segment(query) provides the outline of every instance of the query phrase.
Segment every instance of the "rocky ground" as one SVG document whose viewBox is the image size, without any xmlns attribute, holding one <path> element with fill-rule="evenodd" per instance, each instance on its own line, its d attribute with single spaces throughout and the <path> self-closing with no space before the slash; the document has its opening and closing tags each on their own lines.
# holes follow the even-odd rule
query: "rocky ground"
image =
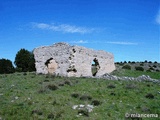
<svg viewBox="0 0 160 120">
<path fill-rule="evenodd" d="M 133 81 L 138 81 L 140 82 L 145 81 L 152 82 L 160 84 L 160 63 L 154 62 L 150 62 L 144 61 L 146 62 L 119 62 L 115 63 L 116 67 L 116 70 L 114 71 L 110 74 L 105 74 L 102 76 L 97 76 L 93 78 L 100 78 L 110 80 L 116 80 Z"/>
</svg>

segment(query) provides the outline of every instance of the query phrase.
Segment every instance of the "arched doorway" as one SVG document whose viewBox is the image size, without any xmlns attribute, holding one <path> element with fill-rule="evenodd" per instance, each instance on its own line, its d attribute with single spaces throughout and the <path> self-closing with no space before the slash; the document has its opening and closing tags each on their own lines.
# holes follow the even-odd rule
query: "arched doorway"
<svg viewBox="0 0 160 120">
<path fill-rule="evenodd" d="M 48 69 L 48 73 L 52 74 L 53 73 L 55 72 L 58 67 L 58 65 L 54 59 L 52 58 L 48 59 L 45 63 L 45 65 L 46 65 Z"/>
<path fill-rule="evenodd" d="M 94 75 L 95 77 L 97 73 L 100 68 L 100 66 L 97 58 L 94 58 L 92 62 L 91 69 L 93 77 Z"/>
</svg>

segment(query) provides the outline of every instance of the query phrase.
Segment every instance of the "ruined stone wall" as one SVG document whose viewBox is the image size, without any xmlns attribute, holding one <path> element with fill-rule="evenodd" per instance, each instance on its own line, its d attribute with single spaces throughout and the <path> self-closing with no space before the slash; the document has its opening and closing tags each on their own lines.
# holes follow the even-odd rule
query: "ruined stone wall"
<svg viewBox="0 0 160 120">
<path fill-rule="evenodd" d="M 76 46 L 70 46 L 69 44 L 63 43 L 57 43 L 51 46 L 41 47 L 34 49 L 34 54 L 36 62 L 36 67 L 37 73 L 48 74 L 48 73 L 53 74 L 58 74 L 64 76 L 74 76 L 78 77 L 83 76 L 93 76 L 92 71 L 92 62 L 95 60 L 98 65 L 97 69 L 96 76 L 100 76 L 106 73 L 108 73 L 112 72 L 115 68 L 114 62 L 114 58 L 112 54 L 104 51 L 98 51 L 90 49 L 84 47 Z"/>
<path fill-rule="evenodd" d="M 91 69 L 93 60 L 96 59 L 99 64 L 99 68 L 97 74 L 96 72 L 96 76 L 100 76 L 106 73 L 109 73 L 113 71 L 114 69 L 115 71 L 114 59 L 112 54 L 104 51 L 97 51 L 92 49 L 88 49 L 84 47 L 75 46 L 74 48 L 76 52 L 75 53 L 75 59 L 74 57 L 75 64 L 77 71 L 77 75 L 80 76 L 92 76 L 92 74 Z"/>
<path fill-rule="evenodd" d="M 46 74 L 50 73 L 50 71 L 48 67 L 46 62 L 48 61 L 46 60 L 50 60 L 48 64 L 50 66 L 53 64 L 50 64 L 51 60 L 54 60 L 57 64 L 57 68 L 54 72 L 56 73 L 54 74 L 60 74 L 64 76 L 67 76 L 67 73 L 66 72 L 69 66 L 69 53 L 70 55 L 69 50 L 70 46 L 67 44 L 62 44 L 58 43 L 60 44 L 54 44 L 53 46 L 49 46 L 41 47 L 34 49 L 34 55 L 35 59 L 36 71 L 38 73 Z"/>
</svg>

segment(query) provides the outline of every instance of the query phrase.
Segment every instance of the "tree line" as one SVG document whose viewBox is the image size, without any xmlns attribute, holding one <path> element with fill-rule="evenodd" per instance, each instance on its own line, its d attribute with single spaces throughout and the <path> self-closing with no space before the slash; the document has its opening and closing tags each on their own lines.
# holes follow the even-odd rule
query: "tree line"
<svg viewBox="0 0 160 120">
<path fill-rule="evenodd" d="M 0 59 L 0 74 L 5 74 L 17 72 L 25 72 L 29 71 L 29 72 L 37 70 L 35 68 L 35 61 L 34 57 L 33 52 L 31 52 L 23 48 L 19 50 L 16 55 L 14 63 L 16 67 L 14 67 L 11 60 L 7 59 L 4 58 Z"/>
</svg>

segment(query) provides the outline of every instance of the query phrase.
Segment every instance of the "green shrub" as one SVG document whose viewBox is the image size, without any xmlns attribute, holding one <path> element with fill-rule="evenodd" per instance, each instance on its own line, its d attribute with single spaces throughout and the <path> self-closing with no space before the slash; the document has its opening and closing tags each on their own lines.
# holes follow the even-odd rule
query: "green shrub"
<svg viewBox="0 0 160 120">
<path fill-rule="evenodd" d="M 145 68 L 138 66 L 134 68 L 139 71 L 144 71 L 144 69 Z"/>
<path fill-rule="evenodd" d="M 70 95 L 74 98 L 78 98 L 80 95 L 78 93 L 74 93 Z"/>
<path fill-rule="evenodd" d="M 158 66 L 154 65 L 152 66 L 155 68 Z"/>
<path fill-rule="evenodd" d="M 156 72 L 160 72 L 159 68 L 158 70 L 157 68 Z"/>
<path fill-rule="evenodd" d="M 125 64 L 122 62 L 117 62 L 116 64 L 121 66 Z"/>
<path fill-rule="evenodd" d="M 148 93 L 145 97 L 149 99 L 154 99 L 154 95 L 152 93 Z"/>
<path fill-rule="evenodd" d="M 147 72 L 153 72 L 149 69 L 147 70 L 145 71 Z"/>
<path fill-rule="evenodd" d="M 136 89 L 137 88 L 136 84 L 135 84 L 129 83 L 131 84 L 126 84 L 125 88 L 128 89 Z"/>
<path fill-rule="evenodd" d="M 42 111 L 38 110 L 34 110 L 30 113 L 33 114 L 42 115 L 44 113 Z"/>
<path fill-rule="evenodd" d="M 54 119 L 55 117 L 56 116 L 52 113 L 48 114 L 48 117 L 46 118 L 50 119 Z"/>
<path fill-rule="evenodd" d="M 16 70 L 21 70 L 20 73 L 21 71 L 24 72 L 31 71 L 29 72 L 34 71 L 35 71 L 35 61 L 33 53 L 25 49 L 22 49 L 18 51 L 16 55 L 15 60 L 14 62 L 17 68 Z"/>
<path fill-rule="evenodd" d="M 134 64 L 137 62 L 133 61 L 130 63 Z"/>
<path fill-rule="evenodd" d="M 15 72 L 15 70 L 13 66 L 11 61 L 7 59 L 2 59 L 4 58 L 0 59 L 0 74 L 3 74 L 6 73 L 4 74 L 13 73 Z"/>
<path fill-rule="evenodd" d="M 102 103 L 98 100 L 93 100 L 91 103 L 92 105 L 97 106 L 101 104 Z"/>
<path fill-rule="evenodd" d="M 70 82 L 72 81 L 67 80 L 66 81 L 65 79 L 64 84 L 69 85 L 73 84 Z"/>
<path fill-rule="evenodd" d="M 157 63 L 157 61 L 153 62 L 156 63 Z"/>
<path fill-rule="evenodd" d="M 57 85 L 51 84 L 47 86 L 49 88 L 47 89 L 53 90 L 57 90 L 59 88 L 56 86 Z"/>
<path fill-rule="evenodd" d="M 116 86 L 112 84 L 110 84 L 106 87 L 111 89 L 113 88 L 116 88 Z"/>
<path fill-rule="evenodd" d="M 149 70 L 154 70 L 154 68 L 152 67 L 150 67 Z"/>
<path fill-rule="evenodd" d="M 126 69 L 131 70 L 131 66 L 129 65 L 125 65 L 121 68 L 124 69 Z"/>
<path fill-rule="evenodd" d="M 146 60 L 143 62 L 147 63 L 149 61 Z"/>
<path fill-rule="evenodd" d="M 150 63 L 152 63 L 152 61 L 147 62 Z"/>
<path fill-rule="evenodd" d="M 82 95 L 80 98 L 80 100 L 86 101 L 87 100 L 91 100 L 93 98 L 91 96 L 87 95 Z"/>
<path fill-rule="evenodd" d="M 78 110 L 78 116 L 80 114 L 84 116 L 89 117 L 89 113 L 87 109 L 82 109 Z"/>
<path fill-rule="evenodd" d="M 120 63 L 119 62 L 115 62 L 115 64 L 119 65 Z"/>
<path fill-rule="evenodd" d="M 144 66 L 144 64 L 142 63 L 140 63 L 140 66 Z"/>
<path fill-rule="evenodd" d="M 124 63 L 127 63 L 125 60 Z"/>
</svg>

